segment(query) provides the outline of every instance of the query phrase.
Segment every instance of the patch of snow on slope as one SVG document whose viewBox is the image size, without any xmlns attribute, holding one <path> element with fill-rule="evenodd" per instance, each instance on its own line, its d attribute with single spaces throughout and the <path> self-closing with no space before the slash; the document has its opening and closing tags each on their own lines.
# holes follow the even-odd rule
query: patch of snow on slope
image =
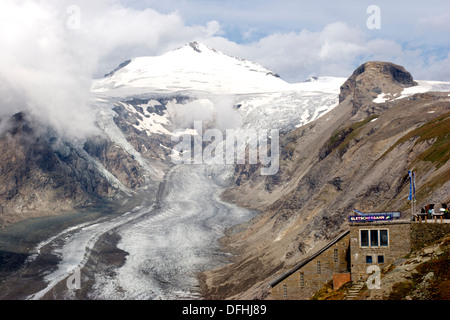
<svg viewBox="0 0 450 320">
<path fill-rule="evenodd" d="M 97 104 L 97 122 L 100 128 L 108 135 L 111 140 L 121 146 L 128 154 L 132 155 L 137 162 L 150 174 L 155 174 L 160 177 L 164 176 L 164 173 L 158 170 L 153 168 L 146 162 L 138 151 L 127 141 L 122 132 L 117 126 L 114 121 L 114 117 L 118 115 L 114 112 L 109 104 Z"/>
<path fill-rule="evenodd" d="M 417 80 L 418 85 L 413 87 L 405 88 L 402 92 L 400 96 L 395 99 L 401 99 L 418 93 L 422 93 L 432 91 L 436 91 L 441 92 L 450 91 L 450 82 L 434 81 L 425 81 Z"/>
<path fill-rule="evenodd" d="M 428 92 L 432 91 L 436 91 L 441 92 L 450 91 L 450 82 L 432 81 L 420 81 L 416 81 L 419 85 L 406 88 L 402 91 L 400 95 L 396 94 L 393 96 L 389 94 L 384 93 L 380 93 L 373 101 L 375 103 L 382 103 L 393 100 L 402 99 L 411 96 L 415 94 Z"/>
<path fill-rule="evenodd" d="M 384 93 L 380 93 L 373 101 L 375 103 L 382 103 L 386 102 L 387 98 L 388 100 L 389 95 Z"/>
<path fill-rule="evenodd" d="M 133 126 L 140 131 L 145 131 L 148 136 L 152 133 L 157 133 L 170 135 L 172 133 L 162 125 L 169 125 L 170 121 L 168 118 L 168 114 L 160 115 L 153 113 L 148 112 L 146 107 L 150 106 L 161 105 L 157 100 L 151 100 L 146 104 L 137 105 L 142 108 L 143 114 L 139 113 L 134 107 L 128 104 L 123 102 L 119 102 L 128 112 L 139 115 L 137 120 L 140 124 L 133 124 Z"/>
</svg>

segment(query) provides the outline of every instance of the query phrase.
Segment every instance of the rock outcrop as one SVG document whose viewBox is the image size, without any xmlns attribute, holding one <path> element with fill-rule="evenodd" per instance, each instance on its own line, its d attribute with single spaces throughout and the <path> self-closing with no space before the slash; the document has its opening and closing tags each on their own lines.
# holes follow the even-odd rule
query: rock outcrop
<svg viewBox="0 0 450 320">
<path fill-rule="evenodd" d="M 392 63 L 371 61 L 359 66 L 354 72 L 340 88 L 339 101 L 341 103 L 348 99 L 353 106 L 352 113 L 355 114 L 359 111 L 363 111 L 367 116 L 376 112 L 375 108 L 360 110 L 362 106 L 375 105 L 371 102 L 381 94 L 393 97 L 398 96 L 404 88 L 418 85 L 413 79 L 412 75 L 401 66 Z"/>
<path fill-rule="evenodd" d="M 367 62 L 357 68 L 344 84 L 340 87 L 339 103 L 343 102 L 349 95 L 355 100 L 359 101 L 363 98 L 374 98 L 383 91 L 381 89 L 387 89 L 383 92 L 393 93 L 399 89 L 416 85 L 416 83 L 413 79 L 412 75 L 401 66 L 386 62 Z M 370 96 L 363 95 L 364 91 L 368 92 Z M 379 88 L 380 85 L 386 88 Z"/>
</svg>

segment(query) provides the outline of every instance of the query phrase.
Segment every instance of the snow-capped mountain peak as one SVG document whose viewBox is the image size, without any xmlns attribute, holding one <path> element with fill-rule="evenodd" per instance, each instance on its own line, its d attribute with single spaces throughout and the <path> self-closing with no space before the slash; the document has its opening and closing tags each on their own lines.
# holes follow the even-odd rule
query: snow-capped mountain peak
<svg viewBox="0 0 450 320">
<path fill-rule="evenodd" d="M 278 77 L 276 73 L 256 63 L 246 60 L 232 57 L 198 42 L 191 42 L 181 47 L 159 56 L 141 57 L 134 58 L 128 61 L 102 79 L 95 81 L 92 91 L 103 92 L 125 87 L 130 88 L 149 88 L 171 92 L 184 90 L 207 91 L 213 93 L 242 93 L 283 91 L 290 85 Z"/>
<path fill-rule="evenodd" d="M 297 83 L 289 83 L 281 79 L 277 74 L 257 63 L 247 60 L 233 57 L 198 42 L 191 42 L 159 56 L 139 57 L 125 61 L 103 78 L 96 80 L 92 88 L 99 101 L 111 101 L 116 108 L 122 108 L 124 113 L 128 113 L 130 117 L 129 124 L 139 132 L 145 132 L 148 136 L 156 134 L 171 135 L 173 130 L 190 128 L 190 121 L 200 120 L 215 124 L 221 128 L 226 125 L 231 127 L 238 126 L 242 128 L 277 128 L 288 131 L 316 119 L 335 107 L 338 103 L 339 88 L 346 79 L 331 77 L 314 77 L 312 81 Z M 159 113 L 153 112 L 156 107 L 160 109 Z M 132 97 L 140 97 L 136 101 L 132 101 Z"/>
<path fill-rule="evenodd" d="M 216 53 L 220 53 L 220 52 L 216 50 L 211 48 L 200 42 L 195 41 L 192 41 L 175 50 L 182 50 L 186 48 L 190 48 L 196 52 L 198 53 L 202 53 L 204 51 L 212 51 Z"/>
<path fill-rule="evenodd" d="M 237 66 L 241 66 L 248 69 L 250 71 L 263 73 L 261 74 L 266 75 L 273 76 L 279 79 L 279 75 L 257 63 L 248 60 L 230 56 L 225 54 L 222 52 L 215 49 L 211 48 L 200 42 L 193 41 L 175 50 L 176 51 L 180 50 L 180 52 L 183 51 L 182 54 L 187 54 L 184 52 L 191 50 L 191 49 L 195 52 L 201 54 L 206 54 L 211 56 L 209 57 L 214 57 L 215 54 L 226 60 L 228 60 L 232 63 L 233 61 Z"/>
</svg>

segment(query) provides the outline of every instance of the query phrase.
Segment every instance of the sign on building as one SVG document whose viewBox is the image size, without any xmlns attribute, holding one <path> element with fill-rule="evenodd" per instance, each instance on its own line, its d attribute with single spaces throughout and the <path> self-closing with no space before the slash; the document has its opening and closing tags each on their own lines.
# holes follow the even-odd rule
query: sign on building
<svg viewBox="0 0 450 320">
<path fill-rule="evenodd" d="M 386 212 L 384 213 L 375 213 L 360 215 L 353 215 L 348 217 L 348 221 L 351 222 L 367 222 L 380 221 L 384 221 L 393 220 L 394 217 L 398 217 L 397 213 L 395 212 Z"/>
</svg>

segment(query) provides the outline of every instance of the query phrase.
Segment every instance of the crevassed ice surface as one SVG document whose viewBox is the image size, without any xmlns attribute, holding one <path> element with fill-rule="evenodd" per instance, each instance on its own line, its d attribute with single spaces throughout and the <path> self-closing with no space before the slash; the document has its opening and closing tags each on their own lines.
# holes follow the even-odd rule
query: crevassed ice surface
<svg viewBox="0 0 450 320">
<path fill-rule="evenodd" d="M 118 231 L 122 239 L 117 247 L 129 253 L 125 263 L 114 276 L 100 274 L 96 276 L 95 289 L 90 296 L 97 299 L 183 299 L 198 298 L 196 273 L 211 268 L 219 266 L 223 255 L 219 250 L 217 239 L 223 236 L 225 228 L 250 219 L 255 213 L 218 200 L 219 195 L 224 189 L 213 181 L 206 166 L 178 166 L 170 173 L 167 181 L 168 195 L 162 202 L 160 211 L 153 215 L 146 215 L 129 224 L 125 224 Z"/>
</svg>

